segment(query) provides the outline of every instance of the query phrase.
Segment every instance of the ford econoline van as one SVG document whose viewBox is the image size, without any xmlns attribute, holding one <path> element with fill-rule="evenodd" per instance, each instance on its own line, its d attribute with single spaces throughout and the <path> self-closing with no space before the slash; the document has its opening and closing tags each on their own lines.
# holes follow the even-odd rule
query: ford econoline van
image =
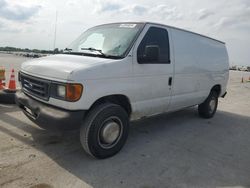
<svg viewBox="0 0 250 188">
<path fill-rule="evenodd" d="M 124 145 L 128 136 L 130 121 L 162 113 L 176 111 L 188 107 L 198 105 L 199 115 L 204 118 L 212 118 L 216 111 L 219 97 L 225 97 L 229 73 L 229 61 L 225 43 L 205 36 L 170 26 L 153 23 L 133 22 L 129 23 L 116 23 L 100 25 L 87 30 L 74 41 L 65 49 L 63 54 L 49 56 L 28 61 L 22 64 L 19 76 L 21 91 L 16 93 L 16 102 L 30 120 L 44 129 L 67 129 L 80 128 L 80 141 L 85 151 L 92 156 L 100 159 L 112 156 L 119 152 Z"/>
</svg>

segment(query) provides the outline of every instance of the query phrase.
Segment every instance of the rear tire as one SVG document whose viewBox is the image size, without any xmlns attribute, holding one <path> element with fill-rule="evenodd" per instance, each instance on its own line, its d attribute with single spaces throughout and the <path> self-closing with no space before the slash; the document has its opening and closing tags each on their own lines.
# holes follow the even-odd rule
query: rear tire
<svg viewBox="0 0 250 188">
<path fill-rule="evenodd" d="M 109 103 L 105 103 L 95 107 L 88 113 L 81 126 L 80 131 L 80 139 L 82 146 L 87 153 L 95 158 L 102 159 L 110 157 L 114 155 L 120 151 L 124 145 L 127 139 L 129 130 L 129 120 L 127 112 L 120 106 L 116 104 Z"/>
<path fill-rule="evenodd" d="M 205 101 L 201 104 L 198 106 L 198 110 L 200 117 L 205 118 L 212 118 L 214 115 L 217 109 L 218 101 L 218 96 L 217 92 L 213 91 L 211 91 L 209 95 Z"/>
</svg>

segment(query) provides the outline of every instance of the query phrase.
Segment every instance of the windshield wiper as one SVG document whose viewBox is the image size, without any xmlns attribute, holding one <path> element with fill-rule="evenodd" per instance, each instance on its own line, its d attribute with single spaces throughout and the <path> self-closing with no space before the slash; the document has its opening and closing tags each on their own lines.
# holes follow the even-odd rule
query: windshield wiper
<svg viewBox="0 0 250 188">
<path fill-rule="evenodd" d="M 102 50 L 93 48 L 91 47 L 87 48 L 81 48 L 81 50 L 86 50 L 99 52 L 100 53 L 99 57 L 100 56 L 107 58 L 119 59 L 122 57 L 120 56 L 109 55 L 102 52 Z M 97 53 L 96 55 L 98 55 Z"/>
<path fill-rule="evenodd" d="M 104 54 L 102 51 L 102 50 L 90 47 L 88 48 L 81 48 L 81 50 L 86 50 L 99 52 L 102 56 L 106 57 L 109 55 Z"/>
<path fill-rule="evenodd" d="M 66 48 L 63 50 L 67 52 L 64 52 L 64 54 L 78 55 L 91 56 L 97 56 L 107 58 L 120 59 L 121 57 L 122 56 L 118 56 L 108 55 L 103 53 L 102 50 L 93 48 L 89 47 L 91 48 L 81 48 L 81 50 L 86 50 L 99 52 L 101 54 L 86 53 L 82 52 L 78 52 L 72 51 L 74 49 Z"/>
<path fill-rule="evenodd" d="M 64 51 L 72 52 L 71 51 L 73 50 L 69 48 L 65 48 Z"/>
</svg>

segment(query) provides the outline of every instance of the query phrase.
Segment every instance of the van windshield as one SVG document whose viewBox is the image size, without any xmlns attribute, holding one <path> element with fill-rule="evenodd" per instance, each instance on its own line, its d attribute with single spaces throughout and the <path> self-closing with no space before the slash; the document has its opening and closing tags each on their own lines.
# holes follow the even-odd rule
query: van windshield
<svg viewBox="0 0 250 188">
<path fill-rule="evenodd" d="M 113 24 L 109 24 L 97 26 L 90 29 L 86 31 L 82 34 L 65 49 L 70 53 L 75 54 L 80 54 L 93 56 L 108 57 L 114 57 L 120 58 L 124 57 L 132 45 L 134 40 L 141 30 L 144 24 L 138 23 L 117 23 Z"/>
</svg>

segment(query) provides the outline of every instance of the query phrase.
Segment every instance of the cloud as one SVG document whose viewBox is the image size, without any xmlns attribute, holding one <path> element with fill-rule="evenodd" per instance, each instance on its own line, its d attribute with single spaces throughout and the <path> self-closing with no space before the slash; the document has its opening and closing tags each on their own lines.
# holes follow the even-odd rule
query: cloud
<svg viewBox="0 0 250 188">
<path fill-rule="evenodd" d="M 4 0 L 0 0 L 0 17 L 8 20 L 19 21 L 24 21 L 29 19 L 34 15 L 40 10 L 41 6 L 35 6 L 27 7 L 18 5 L 12 6 L 11 6 Z"/>
<path fill-rule="evenodd" d="M 119 10 L 121 12 L 119 13 L 126 14 L 141 15 L 142 15 L 148 11 L 148 7 L 142 6 L 143 5 L 134 4 L 133 5 L 127 6 L 125 6 Z"/>
<path fill-rule="evenodd" d="M 4 32 L 11 33 L 21 32 L 22 31 L 18 28 L 9 26 L 9 25 L 4 22 L 3 23 L 0 19 L 0 32 Z"/>
<path fill-rule="evenodd" d="M 229 17 L 223 17 L 220 19 L 219 20 L 215 25 L 215 27 L 221 27 L 219 28 L 227 27 L 231 27 L 235 24 L 235 20 Z"/>
<path fill-rule="evenodd" d="M 115 2 L 109 1 L 110 2 L 106 1 L 97 1 L 96 3 L 96 7 L 95 12 L 101 13 L 103 12 L 107 12 L 118 11 L 122 8 L 121 5 Z"/>
<path fill-rule="evenodd" d="M 11 44 L 15 46 L 35 48 L 43 48 L 47 49 L 53 47 L 53 38 L 55 19 L 55 13 L 58 9 L 58 34 L 57 39 L 58 47 L 62 48 L 73 40 L 79 34 L 84 30 L 90 27 L 104 23 L 127 21 L 149 21 L 161 23 L 187 29 L 192 31 L 210 36 L 225 41 L 228 45 L 229 53 L 231 61 L 241 61 L 249 64 L 249 53 L 243 52 L 247 55 L 238 54 L 238 46 L 250 43 L 249 33 L 250 29 L 250 0 L 219 0 L 211 2 L 211 0 L 191 0 L 187 1 L 175 0 L 128 0 L 124 1 L 116 0 L 30 0 L 0 0 L 0 45 Z M 246 45 L 246 52 L 250 51 L 249 47 Z M 29 39 L 36 39 L 37 43 Z M 38 6 L 38 2 L 42 7 Z"/>
<path fill-rule="evenodd" d="M 102 12 L 111 11 L 119 10 L 121 7 L 119 4 L 112 3 L 108 3 L 106 4 L 103 6 L 102 6 L 100 11 Z"/>
<path fill-rule="evenodd" d="M 210 11 L 206 9 L 201 9 L 197 12 L 198 16 L 198 20 L 203 20 L 214 14 L 214 12 L 212 11 Z"/>
<path fill-rule="evenodd" d="M 132 8 L 132 12 L 137 15 L 141 15 L 147 12 L 147 8 L 143 6 L 139 5 L 133 5 Z"/>
<path fill-rule="evenodd" d="M 235 30 L 239 30 L 243 28 L 250 28 L 250 24 L 249 20 L 250 16 L 250 7 L 242 6 L 243 5 L 238 5 L 237 7 L 230 9 L 227 10 L 222 17 L 218 19 L 218 21 L 214 24 L 215 28 L 220 29 L 224 29 L 230 28 Z"/>
<path fill-rule="evenodd" d="M 157 5 L 157 6 L 150 9 L 149 10 L 150 14 L 159 17 L 163 20 L 177 20 L 182 18 L 183 16 L 177 9 L 177 7 L 170 7 L 164 4 L 159 4 L 161 5 Z"/>
<path fill-rule="evenodd" d="M 0 21 L 0 31 L 3 27 L 4 28 L 5 25 L 3 25 L 5 24 Z"/>
<path fill-rule="evenodd" d="M 95 5 L 96 7 L 94 13 L 98 13 L 100 14 L 104 13 L 109 14 L 113 14 L 121 16 L 143 16 L 165 20 L 176 20 L 182 18 L 182 14 L 178 11 L 176 7 L 171 7 L 165 4 L 160 4 L 156 6 L 153 7 L 145 5 L 146 6 L 139 4 L 126 4 L 118 3 L 114 1 L 110 0 L 112 1 L 97 1 Z"/>
<path fill-rule="evenodd" d="M 5 7 L 7 4 L 5 0 L 0 0 L 0 8 L 3 7 Z"/>
</svg>

